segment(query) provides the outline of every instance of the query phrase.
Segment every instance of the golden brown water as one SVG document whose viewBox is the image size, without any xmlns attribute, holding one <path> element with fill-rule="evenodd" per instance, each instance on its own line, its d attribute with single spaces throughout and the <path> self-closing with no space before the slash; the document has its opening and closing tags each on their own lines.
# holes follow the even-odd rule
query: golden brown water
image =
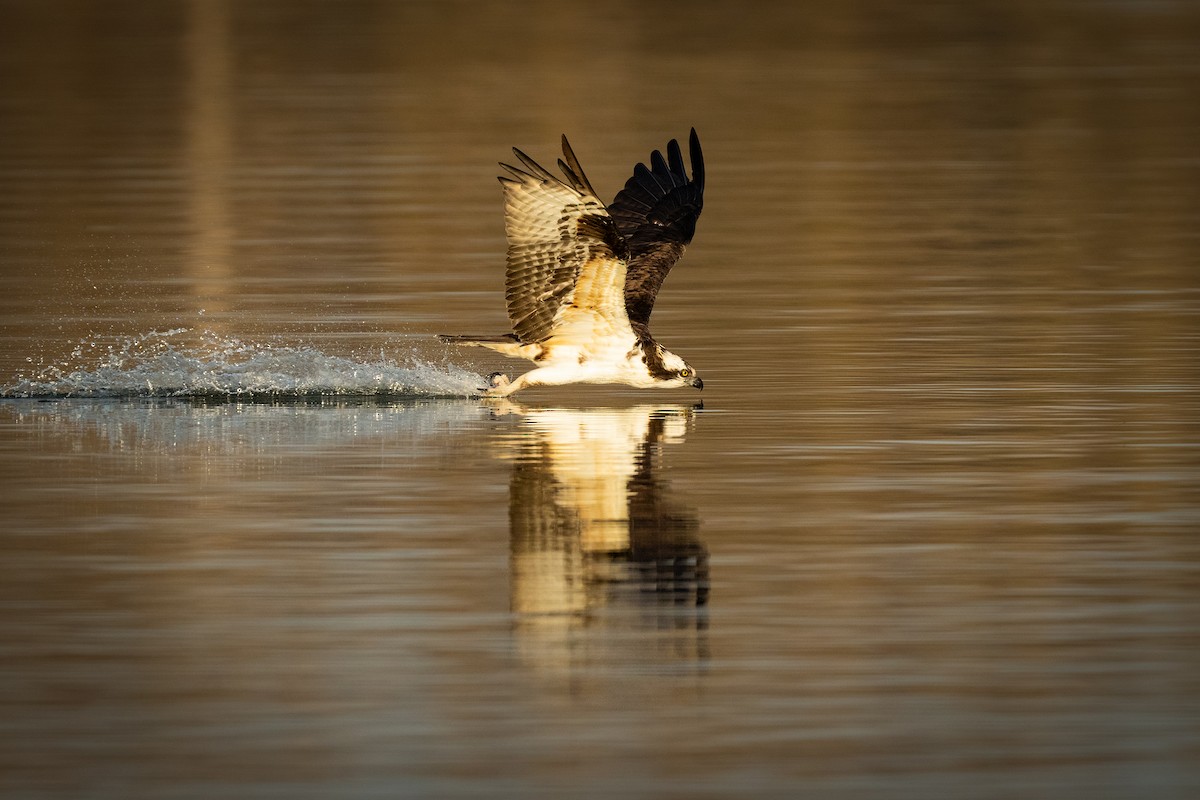
<svg viewBox="0 0 1200 800">
<path fill-rule="evenodd" d="M 58 399 L 0 399 L 0 793 L 23 798 L 570 797 L 1191 798 L 1200 791 L 1200 13 L 1189 3 L 568 3 L 18 2 L 0 1 L 0 381 L 8 395 L 57 393 Z M 513 144 L 548 159 L 565 131 L 600 192 L 614 195 L 636 162 L 695 125 L 705 145 L 709 188 L 695 243 L 662 292 L 654 332 L 704 374 L 704 396 L 589 387 L 523 395 L 503 406 L 456 398 L 506 361 L 438 346 L 433 333 L 504 331 L 502 222 L 495 166 Z M 206 398 L 163 398 L 180 387 Z"/>
</svg>

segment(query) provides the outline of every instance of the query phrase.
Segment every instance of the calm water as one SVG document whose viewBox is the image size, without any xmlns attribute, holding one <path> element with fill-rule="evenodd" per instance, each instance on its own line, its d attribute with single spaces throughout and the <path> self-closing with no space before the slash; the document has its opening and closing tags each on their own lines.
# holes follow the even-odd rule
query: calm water
<svg viewBox="0 0 1200 800">
<path fill-rule="evenodd" d="M 1200 794 L 1200 15 L 1194 3 L 761 4 L 608 2 L 601 7 L 557 3 L 53 2 L 0 0 L 0 558 L 0 793 L 17 798 L 597 797 L 1190 798 Z M 503 331 L 503 231 L 495 166 L 513 144 L 548 159 L 565 131 L 602 195 L 615 194 L 635 161 L 696 125 L 706 146 L 709 192 L 695 243 L 660 295 L 655 334 L 705 375 L 704 395 L 589 387 L 524 394 L 506 404 L 471 399 L 484 374 L 515 365 L 487 354 L 442 349 L 433 333 Z"/>
</svg>

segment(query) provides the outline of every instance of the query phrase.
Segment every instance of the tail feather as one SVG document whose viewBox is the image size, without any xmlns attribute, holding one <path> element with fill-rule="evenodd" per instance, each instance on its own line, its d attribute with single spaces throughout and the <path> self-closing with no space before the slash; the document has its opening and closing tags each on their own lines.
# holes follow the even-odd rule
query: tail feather
<svg viewBox="0 0 1200 800">
<path fill-rule="evenodd" d="M 443 342 L 460 346 L 475 346 L 482 347 L 513 357 L 534 359 L 540 355 L 542 351 L 541 345 L 536 344 L 524 345 L 517 336 L 513 334 L 490 336 L 448 335 L 439 335 L 438 338 Z"/>
<path fill-rule="evenodd" d="M 456 344 L 462 347 L 485 347 L 516 359 L 531 359 L 541 353 L 541 348 L 535 344 L 522 344 L 520 339 L 510 333 L 505 333 L 501 336 L 452 336 L 438 335 L 439 340 L 449 344 Z"/>
<path fill-rule="evenodd" d="M 464 346 L 485 346 L 489 344 L 510 344 L 520 342 L 515 334 L 507 334 L 487 336 L 451 335 L 438 334 L 437 338 L 442 342 Z"/>
</svg>

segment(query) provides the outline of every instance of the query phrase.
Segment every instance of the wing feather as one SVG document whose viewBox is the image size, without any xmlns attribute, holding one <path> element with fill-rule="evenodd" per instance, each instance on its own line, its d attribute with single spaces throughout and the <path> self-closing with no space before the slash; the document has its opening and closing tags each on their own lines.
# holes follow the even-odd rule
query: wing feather
<svg viewBox="0 0 1200 800">
<path fill-rule="evenodd" d="M 563 135 L 561 142 L 565 160 L 561 159 L 558 162 L 560 169 L 568 179 L 570 185 L 582 194 L 598 198 L 598 194 L 592 187 L 565 135 Z"/>
<path fill-rule="evenodd" d="M 558 162 L 567 181 L 558 178 L 520 150 L 513 150 L 524 169 L 501 163 L 512 177 L 500 176 L 505 198 L 505 220 L 508 243 L 506 295 L 509 318 L 515 332 L 523 343 L 542 342 L 554 336 L 566 310 L 575 301 L 578 287 L 586 286 L 586 303 L 604 317 L 625 320 L 624 291 L 628 248 L 616 226 L 592 188 L 564 136 L 563 147 L 565 161 Z"/>
<path fill-rule="evenodd" d="M 692 171 L 689 178 L 678 142 L 672 139 L 668 144 L 666 158 L 658 151 L 652 152 L 649 169 L 642 162 L 636 165 L 633 175 L 609 206 L 609 211 L 618 229 L 631 248 L 624 293 L 626 310 L 631 323 L 639 333 L 645 333 L 657 294 L 667 275 L 693 237 L 696 223 L 703 206 L 704 172 L 703 156 L 696 131 L 692 128 L 689 139 L 689 149 Z"/>
</svg>

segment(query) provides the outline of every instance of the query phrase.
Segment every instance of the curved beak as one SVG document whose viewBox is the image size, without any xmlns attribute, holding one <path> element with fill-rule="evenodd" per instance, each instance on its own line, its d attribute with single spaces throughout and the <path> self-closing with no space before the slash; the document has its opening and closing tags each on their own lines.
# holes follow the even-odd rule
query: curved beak
<svg viewBox="0 0 1200 800">
<path fill-rule="evenodd" d="M 692 386 L 699 390 L 703 390 L 704 385 L 702 379 L 697 376 L 691 383 Z"/>
</svg>

